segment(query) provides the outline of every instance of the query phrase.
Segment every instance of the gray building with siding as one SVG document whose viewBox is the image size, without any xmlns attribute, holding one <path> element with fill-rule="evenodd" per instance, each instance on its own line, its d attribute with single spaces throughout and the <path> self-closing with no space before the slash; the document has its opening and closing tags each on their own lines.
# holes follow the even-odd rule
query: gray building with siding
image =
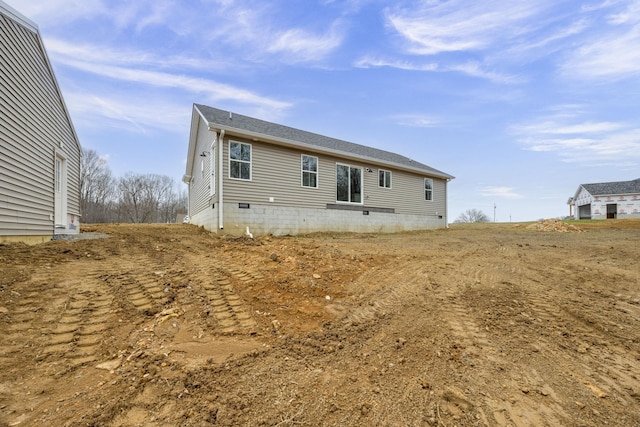
<svg viewBox="0 0 640 427">
<path fill-rule="evenodd" d="M 41 38 L 37 25 L 0 0 L 0 242 L 19 241 L 34 243 L 50 240 L 55 234 L 79 233 L 80 201 L 80 164 L 81 148 Z"/>
<path fill-rule="evenodd" d="M 401 155 L 324 136 L 195 103 L 193 109 L 186 169 L 183 180 L 189 186 L 189 216 L 191 223 L 202 226 L 209 230 L 237 235 L 246 233 L 282 235 L 329 231 L 346 232 L 391 232 L 443 228 L 447 226 L 447 184 L 453 176 Z"/>
</svg>

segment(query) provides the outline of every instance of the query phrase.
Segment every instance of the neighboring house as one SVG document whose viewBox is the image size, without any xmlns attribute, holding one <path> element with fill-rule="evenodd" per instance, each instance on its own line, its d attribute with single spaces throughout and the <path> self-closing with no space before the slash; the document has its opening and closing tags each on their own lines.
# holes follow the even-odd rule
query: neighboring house
<svg viewBox="0 0 640 427">
<path fill-rule="evenodd" d="M 576 206 L 573 210 L 573 215 L 575 219 L 591 219 L 640 218 L 640 178 L 631 181 L 611 182 L 603 183 L 583 184 L 579 186 L 573 198 L 570 198 L 568 202 L 571 210 L 571 205 Z"/>
<path fill-rule="evenodd" d="M 283 235 L 326 231 L 347 232 L 394 232 L 447 227 L 447 184 L 452 176 L 401 155 L 316 134 L 202 105 L 195 104 L 193 109 L 186 170 L 183 180 L 189 187 L 189 222 L 216 232 L 221 231 L 235 235 L 247 233 Z"/>
<path fill-rule="evenodd" d="M 34 243 L 50 240 L 55 234 L 77 233 L 79 229 L 80 203 L 80 162 L 81 148 L 36 25 L 0 0 L 0 242 L 19 241 Z"/>
</svg>

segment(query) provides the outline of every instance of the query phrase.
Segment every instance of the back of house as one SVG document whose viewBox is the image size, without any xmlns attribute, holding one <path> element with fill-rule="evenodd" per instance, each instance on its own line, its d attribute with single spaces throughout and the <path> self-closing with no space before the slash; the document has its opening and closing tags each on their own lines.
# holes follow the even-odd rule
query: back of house
<svg viewBox="0 0 640 427">
<path fill-rule="evenodd" d="M 80 205 L 80 162 L 81 148 L 42 41 L 38 28 L 34 23 L 0 0 L 0 221 L 0 242 L 19 241 L 34 243 L 50 240 L 55 234 L 77 233 L 79 229 Z"/>
<path fill-rule="evenodd" d="M 193 110 L 186 170 L 183 180 L 189 185 L 189 217 L 191 222 L 213 231 L 234 234 L 269 234 L 280 235 L 330 231 L 339 232 L 393 232 L 441 228 L 447 226 L 447 184 L 453 176 L 401 155 L 308 132 L 207 106 L 195 104 Z"/>
</svg>

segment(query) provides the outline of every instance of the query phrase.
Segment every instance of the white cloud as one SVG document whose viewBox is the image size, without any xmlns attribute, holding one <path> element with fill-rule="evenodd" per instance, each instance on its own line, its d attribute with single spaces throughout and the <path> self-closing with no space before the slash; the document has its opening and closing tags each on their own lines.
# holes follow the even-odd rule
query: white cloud
<svg viewBox="0 0 640 427">
<path fill-rule="evenodd" d="M 485 70 L 479 62 L 473 61 L 462 63 L 440 64 L 436 62 L 432 62 L 421 64 L 405 60 L 377 58 L 366 56 L 357 60 L 353 65 L 359 68 L 386 67 L 412 71 L 435 72 L 454 72 L 477 78 L 485 79 L 494 82 L 506 84 L 523 82 L 521 77 Z"/>
<path fill-rule="evenodd" d="M 489 197 L 505 199 L 513 200 L 514 199 L 520 199 L 524 198 L 524 196 L 516 192 L 514 188 L 510 187 L 496 186 L 487 186 L 479 189 L 479 191 L 482 196 Z"/>
<path fill-rule="evenodd" d="M 230 100 L 280 110 L 289 107 L 289 103 L 261 96 L 251 91 L 199 77 L 191 77 L 187 75 L 144 70 L 91 63 L 66 58 L 62 58 L 59 62 L 79 70 L 109 78 L 158 87 L 173 88 L 184 90 L 193 93 L 205 94 L 211 100 Z"/>
<path fill-rule="evenodd" d="M 517 36 L 523 29 L 522 23 L 538 14 L 544 6 L 544 2 L 513 2 L 493 1 L 471 2 L 460 0 L 452 0 L 445 2 L 422 2 L 420 6 L 386 10 L 386 18 L 389 25 L 410 43 L 407 48 L 410 53 L 424 55 L 432 55 L 445 52 L 470 51 L 486 49 L 499 41 Z"/>
<path fill-rule="evenodd" d="M 611 78 L 616 79 L 640 75 L 640 23 L 628 29 L 616 28 L 608 33 L 584 44 L 570 54 L 561 68 L 562 73 L 568 78 L 573 78 L 577 77 L 591 79 Z"/>
<path fill-rule="evenodd" d="M 428 128 L 435 127 L 441 124 L 441 120 L 432 116 L 428 115 L 420 114 L 399 114 L 401 115 L 396 115 L 391 118 L 393 120 L 398 124 L 402 126 L 416 127 L 423 128 Z"/>
<path fill-rule="evenodd" d="M 521 145 L 527 150 L 538 152 L 556 152 L 563 161 L 572 163 L 576 162 L 601 165 L 605 163 L 609 164 L 618 162 L 628 164 L 640 164 L 640 128 L 637 124 L 618 122 L 603 121 L 599 122 L 584 120 L 570 109 L 565 111 L 559 111 L 553 116 L 540 119 L 531 123 L 512 127 L 512 131 Z"/>
<path fill-rule="evenodd" d="M 323 59 L 341 45 L 342 41 L 342 37 L 337 31 L 333 29 L 322 35 L 316 35 L 299 28 L 295 28 L 287 30 L 276 36 L 272 43 L 267 48 L 268 52 L 284 54 L 285 60 L 292 63 L 299 62 L 314 62 Z"/>
</svg>

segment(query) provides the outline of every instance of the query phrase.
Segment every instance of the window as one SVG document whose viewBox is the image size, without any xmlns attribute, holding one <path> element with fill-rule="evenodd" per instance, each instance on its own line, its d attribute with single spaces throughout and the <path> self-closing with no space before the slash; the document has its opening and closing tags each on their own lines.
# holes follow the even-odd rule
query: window
<svg viewBox="0 0 640 427">
<path fill-rule="evenodd" d="M 391 188 L 391 173 L 390 171 L 382 170 L 380 169 L 378 175 L 379 173 L 379 187 L 387 188 Z"/>
<path fill-rule="evenodd" d="M 229 141 L 229 176 L 234 179 L 251 180 L 251 150 L 252 146 L 249 144 Z"/>
<path fill-rule="evenodd" d="M 425 194 L 425 200 L 429 201 L 433 200 L 433 180 L 428 178 L 425 178 L 424 182 Z"/>
<path fill-rule="evenodd" d="M 337 201 L 353 203 L 362 203 L 362 169 L 345 165 L 337 164 L 337 173 L 336 177 L 337 189 Z"/>
<path fill-rule="evenodd" d="M 302 155 L 301 159 L 302 177 L 302 186 L 307 187 L 318 188 L 318 158 L 313 156 Z"/>
</svg>

